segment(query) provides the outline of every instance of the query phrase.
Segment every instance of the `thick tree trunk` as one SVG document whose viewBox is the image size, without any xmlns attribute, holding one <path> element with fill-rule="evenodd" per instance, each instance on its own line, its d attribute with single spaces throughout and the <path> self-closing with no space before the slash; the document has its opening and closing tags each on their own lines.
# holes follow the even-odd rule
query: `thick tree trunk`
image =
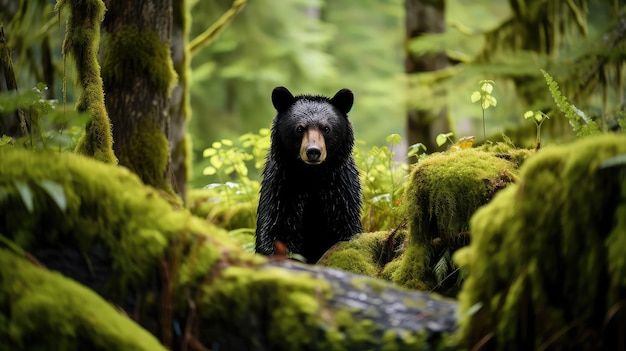
<svg viewBox="0 0 626 351">
<path fill-rule="evenodd" d="M 426 33 L 439 33 L 445 31 L 445 0 L 432 1 L 416 0 L 405 0 L 406 20 L 406 32 L 407 42 Z M 447 108 L 443 107 L 437 110 L 426 110 L 412 109 L 408 111 L 407 127 L 408 144 L 422 143 L 427 147 L 428 153 L 440 149 L 435 142 L 436 136 L 441 133 L 445 133 L 450 131 Z M 409 74 L 432 71 L 442 69 L 449 65 L 448 59 L 444 52 L 434 55 L 417 56 L 407 50 L 405 62 L 405 72 Z M 419 99 L 419 97 L 410 97 L 410 99 Z"/>
<path fill-rule="evenodd" d="M 113 127 L 114 149 L 120 164 L 134 171 L 145 183 L 160 189 L 170 190 L 168 170 L 169 156 L 169 147 L 167 138 L 169 134 L 170 120 L 169 112 L 171 91 L 175 77 L 170 54 L 170 38 L 172 30 L 172 0 L 131 0 L 129 1 L 107 1 L 107 11 L 104 23 L 107 35 L 103 58 L 103 77 L 106 96 L 106 105 Z"/>
</svg>

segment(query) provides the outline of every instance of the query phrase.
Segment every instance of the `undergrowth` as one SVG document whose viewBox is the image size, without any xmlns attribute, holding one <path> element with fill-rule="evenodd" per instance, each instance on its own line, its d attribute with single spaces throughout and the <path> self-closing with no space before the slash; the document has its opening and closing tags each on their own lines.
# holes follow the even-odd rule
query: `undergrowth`
<svg viewBox="0 0 626 351">
<path fill-rule="evenodd" d="M 259 179 L 251 179 L 249 174 L 258 174 L 263 167 L 270 144 L 270 133 L 268 129 L 262 129 L 255 133 L 247 133 L 235 140 L 225 139 L 215 142 L 203 152 L 203 156 L 209 159 L 209 165 L 202 172 L 209 178 L 211 182 L 201 189 L 194 190 L 190 195 L 190 207 L 193 212 L 226 229 L 242 243 L 246 249 L 253 250 L 256 212 L 258 206 L 260 185 Z M 358 142 L 353 154 L 359 170 L 363 193 L 363 202 L 361 216 L 364 232 L 368 232 L 395 228 L 402 220 L 402 199 L 409 167 L 405 157 L 399 157 L 396 150 L 402 138 L 396 134 L 386 137 L 386 145 L 366 148 L 364 142 Z M 410 155 L 419 158 L 421 149 L 418 144 L 410 150 Z"/>
</svg>

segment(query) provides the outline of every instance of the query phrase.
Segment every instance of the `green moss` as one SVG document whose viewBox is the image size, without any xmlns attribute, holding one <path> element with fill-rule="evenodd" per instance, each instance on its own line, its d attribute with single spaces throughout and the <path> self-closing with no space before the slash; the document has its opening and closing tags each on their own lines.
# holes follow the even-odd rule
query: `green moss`
<svg viewBox="0 0 626 351">
<path fill-rule="evenodd" d="M 162 193 L 144 185 L 135 174 L 124 168 L 103 164 L 77 155 L 46 151 L 36 152 L 13 148 L 0 148 L 0 195 L 0 212 L 3 218 L 0 222 L 0 232 L 13 240 L 23 248 L 35 251 L 39 248 L 56 247 L 58 241 L 68 245 L 75 245 L 85 254 L 87 265 L 90 259 L 87 254 L 94 245 L 104 244 L 112 259 L 114 286 L 141 285 L 154 270 L 155 265 L 173 240 L 185 235 L 190 240 L 193 232 L 214 234 L 221 238 L 223 233 L 185 211 L 175 211 L 170 204 L 161 197 Z M 18 191 L 17 181 L 24 185 L 33 208 L 28 210 L 25 204 L 25 196 Z M 41 185 L 48 181 L 61 189 L 51 194 Z M 59 206 L 58 198 L 63 199 L 64 207 Z"/>
<path fill-rule="evenodd" d="M 403 229 L 395 233 L 385 231 L 370 233 L 365 233 L 354 236 L 350 241 L 340 242 L 333 247 L 322 257 L 318 263 L 320 265 L 340 269 L 354 273 L 367 275 L 373 277 L 378 277 L 388 263 L 403 253 L 403 244 L 406 234 Z"/>
<path fill-rule="evenodd" d="M 2 343 L 0 349 L 7 350 L 43 350 L 53 348 L 58 351 L 83 349 L 96 350 L 165 350 L 156 338 L 116 310 L 113 306 L 90 290 L 59 274 L 42 269 L 6 250 L 0 248 L 0 339 Z"/>
<path fill-rule="evenodd" d="M 626 184 L 622 166 L 601 168 L 602 162 L 611 157 L 626 153 L 626 137 L 618 135 L 604 135 L 584 139 L 568 145 L 544 148 L 526 162 L 520 171 L 520 181 L 499 193 L 489 204 L 479 209 L 471 220 L 472 243 L 455 254 L 455 261 L 466 268 L 469 274 L 459 296 L 461 319 L 460 336 L 464 347 L 470 348 L 480 342 L 485 350 L 521 350 L 536 349 L 546 345 L 555 350 L 608 350 L 618 343 L 626 324 L 616 309 L 626 296 L 626 271 L 624 267 L 626 248 L 625 194 Z"/>
<path fill-rule="evenodd" d="M 379 278 L 390 281 L 393 281 L 393 276 L 398 268 L 400 267 L 402 260 L 401 256 L 395 259 L 386 264 L 382 271 L 381 272 L 380 271 Z"/>
<path fill-rule="evenodd" d="M 103 19 L 105 8 L 104 3 L 100 0 L 71 1 L 65 0 L 58 0 L 56 7 L 57 11 L 69 6 L 69 12 L 66 27 L 66 36 L 63 43 L 63 55 L 73 55 L 77 69 L 77 82 L 79 93 L 77 100 L 77 110 L 83 112 L 88 112 L 92 117 L 86 127 L 85 134 L 81 136 L 76 147 L 76 152 L 85 155 L 89 156 L 106 163 L 117 163 L 112 147 L 112 131 L 104 101 L 103 83 L 100 74 L 100 69 L 97 56 L 100 38 L 100 25 Z"/>
<path fill-rule="evenodd" d="M 496 192 L 517 179 L 517 163 L 509 161 L 510 157 L 503 156 L 505 149 L 501 148 L 496 153 L 472 149 L 466 149 L 438 154 L 420 161 L 411 173 L 405 194 L 410 236 L 409 245 L 414 248 L 407 249 L 401 265 L 392 275 L 393 281 L 400 285 L 416 289 L 433 290 L 449 296 L 454 296 L 459 289 L 462 276 L 456 272 L 456 268 L 451 261 L 451 254 L 469 241 L 469 219 L 478 208 L 488 202 Z"/>
<path fill-rule="evenodd" d="M 166 176 L 169 157 L 169 146 L 167 138 L 156 124 L 147 117 L 141 123 L 136 125 L 134 131 L 134 136 L 130 139 L 129 144 L 126 148 L 124 153 L 120 155 L 120 164 L 124 165 L 140 176 L 141 180 L 147 185 L 173 193 L 168 179 Z"/>
<path fill-rule="evenodd" d="M 151 91 L 164 92 L 170 93 L 174 85 L 177 75 L 174 70 L 170 52 L 170 42 L 162 41 L 156 31 L 145 28 L 140 28 L 135 25 L 125 25 L 119 27 L 107 40 L 108 47 L 103 58 L 103 67 L 107 67 L 102 76 L 105 86 L 131 91 L 136 89 L 132 80 L 128 80 L 128 72 L 146 77 L 148 85 L 143 88 Z"/>
<path fill-rule="evenodd" d="M 231 266 L 222 271 L 220 277 L 213 284 L 204 286 L 203 296 L 200 305 L 206 307 L 199 310 L 204 319 L 225 321 L 217 325 L 209 325 L 207 332 L 219 340 L 224 334 L 242 334 L 261 335 L 268 340 L 258 341 L 258 345 L 266 345 L 270 349 L 278 349 L 282 350 L 297 349 L 312 342 L 315 335 L 311 331 L 319 321 L 316 314 L 324 308 L 321 304 L 327 298 L 328 286 L 325 281 L 314 279 L 308 274 L 294 274 L 277 267 L 270 267 L 254 270 L 248 268 Z"/>
<path fill-rule="evenodd" d="M 428 267 L 430 263 L 427 259 L 429 256 L 424 246 L 414 245 L 409 245 L 399 263 L 395 263 L 399 266 L 391 275 L 392 281 L 397 284 L 408 288 L 423 291 L 427 291 L 434 288 L 432 274 Z"/>
</svg>

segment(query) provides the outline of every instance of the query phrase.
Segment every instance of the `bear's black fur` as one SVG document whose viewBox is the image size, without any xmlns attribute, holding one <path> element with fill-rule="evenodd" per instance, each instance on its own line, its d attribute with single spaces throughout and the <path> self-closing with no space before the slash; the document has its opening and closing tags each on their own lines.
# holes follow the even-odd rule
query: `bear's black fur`
<svg viewBox="0 0 626 351">
<path fill-rule="evenodd" d="M 361 232 L 360 212 L 361 204 L 361 188 L 357 168 L 351 152 L 354 144 L 354 133 L 347 114 L 352 107 L 354 97 L 349 89 L 341 89 L 331 99 L 321 96 L 302 95 L 294 96 L 285 87 L 276 87 L 272 93 L 272 101 L 277 113 L 272 125 L 271 146 L 263 172 L 256 233 L 256 252 L 266 255 L 276 254 L 276 240 L 284 244 L 290 253 L 300 254 L 310 263 L 314 263 L 333 245 L 339 241 L 350 239 L 353 235 Z"/>
</svg>

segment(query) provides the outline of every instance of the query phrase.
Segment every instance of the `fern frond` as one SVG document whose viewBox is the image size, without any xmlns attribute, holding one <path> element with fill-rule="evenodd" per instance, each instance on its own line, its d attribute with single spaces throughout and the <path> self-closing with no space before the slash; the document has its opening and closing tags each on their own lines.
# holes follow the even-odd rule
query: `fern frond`
<svg viewBox="0 0 626 351">
<path fill-rule="evenodd" d="M 450 250 L 447 248 L 433 268 L 433 271 L 437 281 L 437 283 L 441 283 L 447 276 L 450 270 L 451 264 L 451 259 Z"/>
<path fill-rule="evenodd" d="M 578 109 L 568 101 L 567 97 L 562 94 L 556 81 L 544 69 L 540 70 L 544 77 L 548 86 L 548 88 L 559 110 L 565 115 L 577 136 L 580 137 L 590 135 L 599 134 L 600 131 L 596 123 L 592 120 L 586 117 L 583 112 Z M 585 123 L 581 124 L 581 119 Z"/>
</svg>

